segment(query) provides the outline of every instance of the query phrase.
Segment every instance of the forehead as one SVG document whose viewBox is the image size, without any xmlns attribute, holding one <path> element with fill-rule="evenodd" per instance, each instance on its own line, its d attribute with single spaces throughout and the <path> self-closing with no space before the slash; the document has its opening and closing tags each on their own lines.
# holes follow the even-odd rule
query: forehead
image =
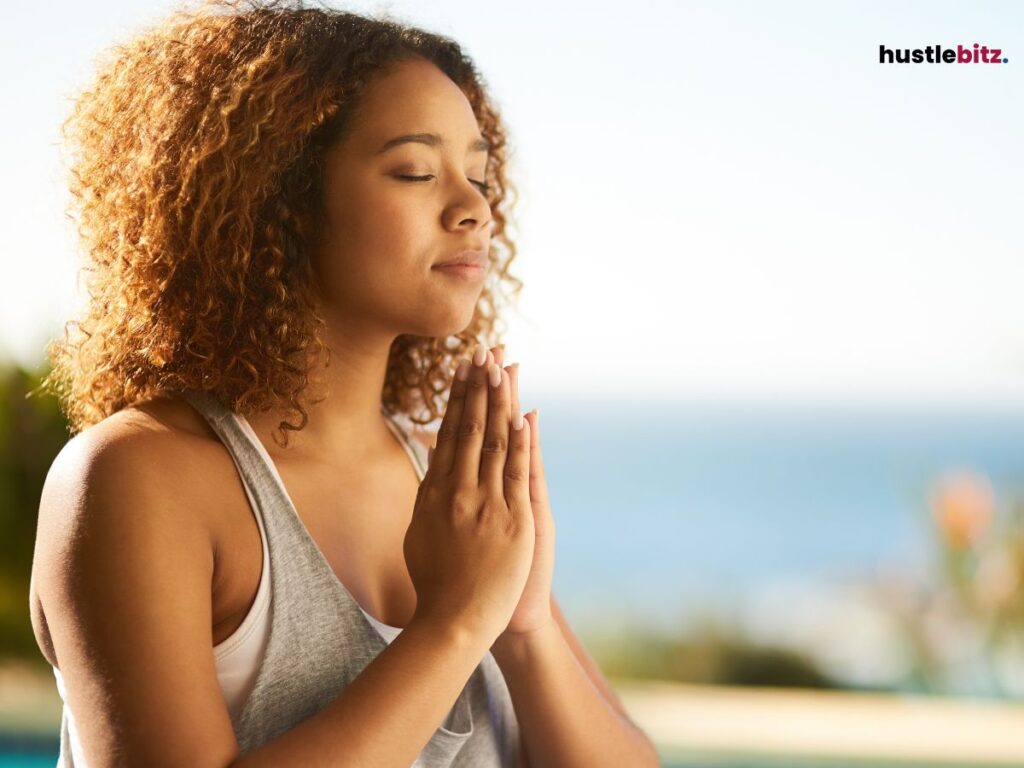
<svg viewBox="0 0 1024 768">
<path fill-rule="evenodd" d="M 469 101 L 458 86 L 432 63 L 419 59 L 400 63 L 368 84 L 360 100 L 359 118 L 352 134 L 353 144 L 358 145 L 362 153 L 373 154 L 387 141 L 397 134 L 425 132 L 439 132 L 447 142 L 457 141 L 451 148 L 462 147 L 471 139 L 481 135 Z"/>
</svg>

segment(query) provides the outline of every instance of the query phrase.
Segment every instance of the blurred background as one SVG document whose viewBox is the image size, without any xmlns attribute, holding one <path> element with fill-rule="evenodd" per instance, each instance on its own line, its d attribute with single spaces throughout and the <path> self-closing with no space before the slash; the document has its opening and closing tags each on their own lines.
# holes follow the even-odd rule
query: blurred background
<svg viewBox="0 0 1024 768">
<path fill-rule="evenodd" d="M 507 319 L 506 360 L 520 361 L 523 406 L 542 410 L 545 459 L 557 527 L 555 591 L 567 617 L 671 766 L 1024 765 L 1024 347 L 1022 190 L 1024 6 L 1013 2 L 769 2 L 499 3 L 438 0 L 431 3 L 331 3 L 332 7 L 397 17 L 459 39 L 486 77 L 509 128 L 512 174 L 522 193 L 514 228 L 524 295 Z M 69 435 L 53 397 L 29 393 L 47 371 L 43 347 L 76 313 L 81 259 L 69 221 L 57 129 L 99 51 L 166 15 L 172 4 L 99 2 L 11 6 L 0 37 L 0 78 L 13 110 L 0 125 L 4 178 L 0 206 L 6 249 L 0 291 L 0 765 L 53 765 L 60 710 L 51 670 L 36 648 L 28 618 L 28 586 L 39 494 L 50 463 Z M 880 65 L 878 48 L 1001 47 L 1006 65 Z"/>
</svg>

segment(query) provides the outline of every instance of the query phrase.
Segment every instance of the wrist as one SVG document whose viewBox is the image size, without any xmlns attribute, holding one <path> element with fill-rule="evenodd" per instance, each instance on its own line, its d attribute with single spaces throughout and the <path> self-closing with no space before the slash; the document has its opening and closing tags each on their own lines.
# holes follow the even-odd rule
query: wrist
<svg viewBox="0 0 1024 768">
<path fill-rule="evenodd" d="M 533 629 L 519 632 L 504 631 L 495 641 L 491 647 L 492 653 L 497 661 L 505 660 L 511 661 L 524 659 L 535 653 L 553 640 L 561 637 L 561 630 L 553 616 L 549 616 L 544 622 Z"/>
<path fill-rule="evenodd" d="M 445 645 L 464 653 L 483 655 L 487 649 L 487 634 L 479 631 L 466 622 L 445 618 L 422 616 L 414 616 L 407 629 L 414 627 L 416 633 L 423 633 L 443 642 Z"/>
</svg>

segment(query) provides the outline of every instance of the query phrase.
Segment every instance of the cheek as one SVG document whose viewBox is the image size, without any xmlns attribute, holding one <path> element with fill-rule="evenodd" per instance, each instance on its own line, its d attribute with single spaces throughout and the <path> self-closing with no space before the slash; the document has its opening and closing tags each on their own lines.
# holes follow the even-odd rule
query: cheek
<svg viewBox="0 0 1024 768">
<path fill-rule="evenodd" d="M 423 252 L 437 235 L 430 230 L 431 215 L 423 201 L 418 201 L 411 190 L 392 189 L 386 184 L 366 184 L 356 194 L 336 195 L 330 202 L 332 206 L 328 213 L 332 221 L 338 247 L 351 254 L 360 254 L 375 261 L 391 262 Z"/>
<path fill-rule="evenodd" d="M 384 199 L 335 212 L 332 217 L 332 236 L 315 258 L 314 269 L 323 291 L 329 300 L 348 306 L 377 307 L 393 303 L 417 304 L 425 296 L 424 281 L 429 280 L 429 265 L 439 256 L 430 249 L 436 249 L 437 235 L 407 206 L 395 205 L 393 200 Z"/>
</svg>

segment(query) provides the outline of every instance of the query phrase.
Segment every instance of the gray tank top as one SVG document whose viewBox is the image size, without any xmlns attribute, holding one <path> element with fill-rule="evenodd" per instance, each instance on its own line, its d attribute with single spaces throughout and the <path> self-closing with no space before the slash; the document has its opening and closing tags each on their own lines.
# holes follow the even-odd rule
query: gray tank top
<svg viewBox="0 0 1024 768">
<path fill-rule="evenodd" d="M 270 628 L 266 651 L 249 696 L 232 721 L 241 753 L 247 753 L 299 724 L 331 703 L 387 645 L 345 586 L 340 582 L 298 515 L 274 467 L 270 466 L 240 421 L 241 417 L 207 393 L 189 392 L 183 395 L 206 419 L 232 455 L 240 475 L 256 503 L 253 511 L 263 521 L 271 566 Z M 453 706 L 413 764 L 412 768 L 442 768 L 460 766 L 515 768 L 518 764 L 519 730 L 508 688 L 493 655 L 488 650 L 462 689 Z M 397 426 L 404 442 L 420 460 L 413 463 L 422 482 L 426 464 L 425 448 L 409 438 L 401 416 L 389 414 L 382 408 L 385 417 Z M 62 723 L 61 755 L 65 768 L 72 766 L 66 723 Z M 389 738 L 388 732 L 382 731 L 379 738 Z"/>
</svg>

